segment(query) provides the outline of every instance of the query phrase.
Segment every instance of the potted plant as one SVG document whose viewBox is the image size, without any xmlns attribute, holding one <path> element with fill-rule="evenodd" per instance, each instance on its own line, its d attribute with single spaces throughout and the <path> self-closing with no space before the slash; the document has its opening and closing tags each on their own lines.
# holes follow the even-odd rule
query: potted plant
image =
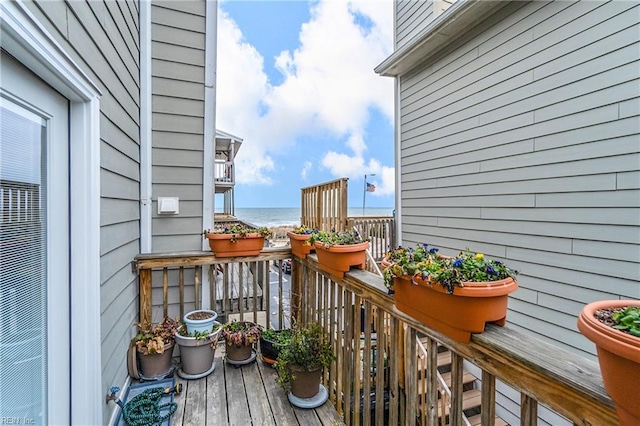
<svg viewBox="0 0 640 426">
<path fill-rule="evenodd" d="M 338 232 L 334 231 L 329 232 L 323 231 L 313 232 L 308 242 L 315 246 L 320 268 L 329 273 L 339 278 L 343 277 L 345 272 L 348 272 L 353 265 L 360 269 L 364 269 L 366 264 L 366 251 L 370 246 L 368 240 L 363 238 L 356 230 L 352 231 L 342 231 Z"/>
<path fill-rule="evenodd" d="M 186 328 L 186 333 L 191 334 L 198 332 L 201 333 L 210 333 L 218 316 L 216 312 L 212 310 L 206 310 L 202 309 L 189 312 L 183 316 L 183 322 Z"/>
<path fill-rule="evenodd" d="M 253 228 L 240 224 L 231 225 L 233 226 L 217 229 L 212 231 L 207 229 L 203 231 L 203 236 L 209 240 L 210 249 L 218 257 L 251 256 L 257 256 L 264 246 L 265 238 L 271 235 L 271 231 L 265 227 Z"/>
<path fill-rule="evenodd" d="M 487 259 L 482 253 L 476 253 L 466 250 L 453 257 L 441 256 L 437 248 L 419 244 L 414 250 L 400 247 L 387 253 L 385 261 L 386 267 L 383 273 L 384 283 L 395 296 L 395 305 L 400 310 L 456 341 L 466 343 L 470 341 L 471 333 L 482 333 L 487 321 L 503 326 L 506 322 L 508 295 L 517 289 L 516 271 L 509 268 L 502 262 Z"/>
<path fill-rule="evenodd" d="M 145 323 L 138 323 L 138 333 L 134 339 L 142 377 L 150 379 L 156 379 L 165 377 L 170 374 L 173 368 L 172 363 L 172 354 L 175 341 L 175 334 L 179 327 L 178 321 L 167 317 L 162 322 L 157 324 Z"/>
<path fill-rule="evenodd" d="M 275 380 L 286 390 L 289 384 L 290 390 L 289 399 L 296 405 L 297 400 L 317 397 L 322 394 L 324 400 L 318 401 L 316 406 L 320 405 L 326 401 L 326 389 L 320 385 L 322 368 L 327 367 L 336 359 L 331 347 L 328 337 L 322 330 L 318 323 L 313 322 L 306 326 L 296 325 L 292 328 L 290 338 L 282 345 L 275 365 L 278 375 Z"/>
<path fill-rule="evenodd" d="M 262 359 L 266 364 L 273 365 L 277 360 L 281 347 L 287 343 L 291 336 L 291 329 L 285 329 L 279 330 L 273 329 L 267 329 L 262 332 L 260 339 L 260 351 Z"/>
<path fill-rule="evenodd" d="M 224 339 L 226 343 L 226 358 L 228 363 L 240 365 L 252 362 L 256 356 L 253 345 L 259 341 L 262 330 L 260 326 L 252 322 L 246 321 L 232 321 L 222 326 L 221 335 Z"/>
<path fill-rule="evenodd" d="M 289 231 L 287 234 L 290 240 L 290 244 L 292 252 L 294 255 L 302 259 L 306 258 L 307 254 L 308 254 L 316 249 L 309 243 L 313 230 L 303 225 L 294 229 L 293 231 Z"/>
<path fill-rule="evenodd" d="M 638 388 L 638 378 L 640 378 L 640 300 L 609 300 L 589 303 L 582 310 L 578 320 L 578 328 L 581 333 L 590 340 L 595 343 L 600 367 L 605 388 L 615 403 L 618 416 L 621 426 L 630 426 L 640 424 L 640 405 L 637 400 Z"/>
<path fill-rule="evenodd" d="M 198 379 L 207 376 L 213 372 L 215 368 L 214 359 L 215 351 L 221 331 L 221 324 L 215 320 L 209 330 L 201 331 L 188 332 L 186 324 L 181 324 L 174 336 L 175 340 L 179 347 L 180 353 L 181 367 L 178 371 L 178 374 L 185 379 Z"/>
</svg>

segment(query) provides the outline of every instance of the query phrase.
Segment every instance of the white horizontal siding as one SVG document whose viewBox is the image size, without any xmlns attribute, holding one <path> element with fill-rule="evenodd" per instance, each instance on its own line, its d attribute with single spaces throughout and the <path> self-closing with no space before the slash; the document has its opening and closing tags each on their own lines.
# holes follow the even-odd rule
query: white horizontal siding
<svg viewBox="0 0 640 426">
<path fill-rule="evenodd" d="M 577 332 L 576 317 L 584 304 L 599 299 L 640 298 L 640 67 L 640 6 L 634 2 L 582 2 L 535 2 L 508 6 L 511 13 L 492 25 L 481 24 L 465 40 L 449 47 L 440 57 L 400 79 L 402 243 L 426 242 L 441 247 L 447 255 L 467 247 L 504 261 L 520 271 L 520 288 L 511 298 L 508 320 L 513 326 L 593 360 L 595 348 Z M 410 10 L 406 5 L 397 15 L 407 20 Z"/>
</svg>

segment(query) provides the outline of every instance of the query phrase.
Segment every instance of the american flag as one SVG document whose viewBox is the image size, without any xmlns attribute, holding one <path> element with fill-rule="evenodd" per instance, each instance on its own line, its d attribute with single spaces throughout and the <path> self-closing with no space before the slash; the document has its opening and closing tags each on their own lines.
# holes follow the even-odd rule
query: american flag
<svg viewBox="0 0 640 426">
<path fill-rule="evenodd" d="M 376 186 L 373 184 L 367 182 L 366 189 L 367 192 L 375 192 Z"/>
</svg>

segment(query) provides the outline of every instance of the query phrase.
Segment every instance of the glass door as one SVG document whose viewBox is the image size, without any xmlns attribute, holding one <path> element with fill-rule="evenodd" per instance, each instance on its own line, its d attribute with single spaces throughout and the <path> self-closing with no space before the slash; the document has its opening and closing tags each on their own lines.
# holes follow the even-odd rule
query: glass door
<svg viewBox="0 0 640 426">
<path fill-rule="evenodd" d="M 0 415 L 0 422 L 7 424 L 69 424 L 69 385 L 70 381 L 69 350 L 69 249 L 68 101 L 3 52 L 1 59 L 0 118 Z"/>
</svg>

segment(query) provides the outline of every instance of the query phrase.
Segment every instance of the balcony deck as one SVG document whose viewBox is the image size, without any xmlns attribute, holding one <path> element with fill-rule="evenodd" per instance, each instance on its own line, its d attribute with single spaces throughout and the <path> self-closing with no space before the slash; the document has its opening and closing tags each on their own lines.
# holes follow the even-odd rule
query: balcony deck
<svg viewBox="0 0 640 426">
<path fill-rule="evenodd" d="M 222 343 L 217 347 L 215 357 L 216 370 L 208 377 L 197 380 L 185 380 L 176 375 L 176 381 L 183 384 L 183 393 L 175 398 L 178 408 L 172 419 L 172 426 L 193 425 L 203 426 L 208 425 L 312 425 L 340 425 L 344 423 L 330 401 L 315 409 L 302 409 L 294 407 L 289 403 L 287 395 L 275 381 L 276 371 L 259 360 L 237 368 L 224 362 L 224 353 L 225 345 Z"/>
</svg>

